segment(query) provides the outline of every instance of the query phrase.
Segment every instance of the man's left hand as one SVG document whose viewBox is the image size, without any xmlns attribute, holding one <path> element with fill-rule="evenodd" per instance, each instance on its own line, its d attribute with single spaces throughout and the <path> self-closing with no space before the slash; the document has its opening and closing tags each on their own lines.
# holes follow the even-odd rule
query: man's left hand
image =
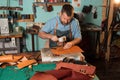
<svg viewBox="0 0 120 80">
<path fill-rule="evenodd" d="M 68 42 L 64 45 L 63 49 L 68 49 L 72 47 L 73 45 L 73 43 L 72 42 Z"/>
</svg>

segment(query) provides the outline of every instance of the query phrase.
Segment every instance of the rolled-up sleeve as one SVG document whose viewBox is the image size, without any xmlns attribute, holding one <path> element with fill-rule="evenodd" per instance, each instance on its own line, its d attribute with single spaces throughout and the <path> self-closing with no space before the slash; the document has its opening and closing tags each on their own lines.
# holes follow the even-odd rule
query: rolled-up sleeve
<svg viewBox="0 0 120 80">
<path fill-rule="evenodd" d="M 40 31 L 45 31 L 43 32 L 49 33 L 51 29 L 50 24 L 48 21 L 42 28 Z"/>
<path fill-rule="evenodd" d="M 72 34 L 74 38 L 78 38 L 82 39 L 81 30 L 80 26 L 78 21 L 74 21 L 72 24 Z"/>
</svg>

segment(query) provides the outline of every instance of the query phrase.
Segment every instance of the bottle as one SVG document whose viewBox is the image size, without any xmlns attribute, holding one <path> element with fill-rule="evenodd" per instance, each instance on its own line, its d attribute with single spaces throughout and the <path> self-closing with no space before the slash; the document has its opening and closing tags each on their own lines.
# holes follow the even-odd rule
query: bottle
<svg viewBox="0 0 120 80">
<path fill-rule="evenodd" d="M 3 18 L 5 18 L 5 11 L 3 11 Z"/>
<path fill-rule="evenodd" d="M 23 45 L 22 53 L 23 52 L 28 52 L 28 50 L 26 46 L 27 45 Z"/>
<path fill-rule="evenodd" d="M 68 0 L 63 0 L 63 2 L 68 2 Z"/>
</svg>

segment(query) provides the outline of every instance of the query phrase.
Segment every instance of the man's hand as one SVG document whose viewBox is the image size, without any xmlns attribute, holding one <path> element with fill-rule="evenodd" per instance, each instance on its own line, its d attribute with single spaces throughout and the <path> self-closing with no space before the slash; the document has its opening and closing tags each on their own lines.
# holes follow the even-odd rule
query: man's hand
<svg viewBox="0 0 120 80">
<path fill-rule="evenodd" d="M 71 42 L 67 42 L 63 48 L 64 49 L 68 49 L 72 47 L 73 45 L 73 43 Z"/>
<path fill-rule="evenodd" d="M 52 42 L 53 41 L 58 41 L 58 37 L 54 35 L 51 37 Z"/>
<path fill-rule="evenodd" d="M 79 38 L 75 38 L 75 39 L 69 42 L 67 42 L 63 48 L 65 49 L 69 49 L 70 48 L 76 44 L 80 43 L 81 39 Z"/>
<path fill-rule="evenodd" d="M 64 42 L 57 42 L 57 46 L 63 46 L 64 44 Z"/>
</svg>

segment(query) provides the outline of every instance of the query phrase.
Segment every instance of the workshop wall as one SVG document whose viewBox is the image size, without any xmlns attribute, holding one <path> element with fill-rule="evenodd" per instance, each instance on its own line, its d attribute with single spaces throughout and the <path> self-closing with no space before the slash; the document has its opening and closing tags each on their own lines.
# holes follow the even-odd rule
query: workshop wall
<svg viewBox="0 0 120 80">
<path fill-rule="evenodd" d="M 100 7 L 102 4 L 103 0 L 82 0 L 82 8 L 83 10 L 83 6 L 87 5 L 86 6 L 92 5 L 92 9 L 90 13 L 86 14 L 85 15 L 85 22 L 88 23 L 92 23 L 100 26 L 101 25 L 102 17 L 102 7 Z M 97 18 L 94 18 L 94 14 L 92 12 L 95 7 L 96 9 L 97 15 L 96 13 L 97 17 L 96 15 Z"/>
<path fill-rule="evenodd" d="M 82 12 L 83 6 L 87 5 L 86 6 L 92 5 L 92 6 L 97 8 L 97 18 L 93 18 L 93 16 L 92 12 L 91 12 L 87 14 L 84 13 L 85 18 L 84 21 L 86 23 L 91 23 L 99 25 L 101 25 L 102 12 L 102 8 L 98 6 L 102 5 L 102 0 L 81 0 L 81 2 L 80 7 L 75 7 L 75 12 L 80 13 Z M 35 22 L 44 22 L 44 23 L 49 19 L 57 15 L 58 15 L 58 14 L 60 11 L 62 6 L 53 6 L 54 10 L 51 12 L 47 12 L 43 10 L 45 9 L 41 9 L 44 7 L 41 6 L 36 8 L 37 14 L 36 12 L 37 17 L 35 18 Z M 19 6 L 23 8 L 23 11 L 20 11 L 22 15 L 23 14 L 33 14 L 32 2 L 33 4 L 34 0 L 23 0 L 23 5 L 19 5 L 19 0 L 10 0 L 10 6 Z M 35 50 L 41 50 L 39 49 L 43 48 L 44 42 L 44 40 L 40 38 L 36 35 L 35 36 Z M 28 51 L 32 51 L 31 35 L 30 34 L 26 34 L 25 36 L 26 40 L 26 46 L 28 50 Z M 26 22 L 18 22 L 20 23 L 13 25 L 16 26 L 22 26 L 25 30 L 26 28 Z M 2 0 L 2 4 L 1 2 L 0 5 L 6 5 L 6 1 L 8 0 Z M 71 2 L 73 1 L 71 0 L 67 0 Z M 1 14 L 3 12 L 1 11 L 0 11 Z"/>
</svg>

